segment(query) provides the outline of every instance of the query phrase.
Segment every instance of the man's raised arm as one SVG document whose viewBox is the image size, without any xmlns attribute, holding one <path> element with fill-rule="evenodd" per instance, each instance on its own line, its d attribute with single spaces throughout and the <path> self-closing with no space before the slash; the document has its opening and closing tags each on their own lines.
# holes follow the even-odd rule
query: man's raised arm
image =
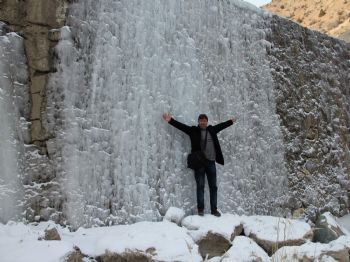
<svg viewBox="0 0 350 262">
<path fill-rule="evenodd" d="M 180 130 L 186 133 L 187 134 L 189 134 L 191 129 L 190 126 L 184 124 L 175 120 L 170 114 L 166 113 L 163 114 L 163 119 L 171 125 Z"/>
<path fill-rule="evenodd" d="M 215 129 L 217 133 L 228 127 L 232 125 L 236 122 L 236 118 L 231 118 L 230 120 L 220 123 L 214 126 Z"/>
</svg>

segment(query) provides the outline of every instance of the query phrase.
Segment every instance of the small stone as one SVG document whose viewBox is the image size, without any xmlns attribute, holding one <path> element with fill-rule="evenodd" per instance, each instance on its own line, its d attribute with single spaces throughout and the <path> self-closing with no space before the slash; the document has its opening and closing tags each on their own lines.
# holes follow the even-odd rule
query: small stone
<svg viewBox="0 0 350 262">
<path fill-rule="evenodd" d="M 61 238 L 56 228 L 51 228 L 53 229 L 49 229 L 45 230 L 45 235 L 44 239 L 47 240 L 61 240 Z"/>
</svg>

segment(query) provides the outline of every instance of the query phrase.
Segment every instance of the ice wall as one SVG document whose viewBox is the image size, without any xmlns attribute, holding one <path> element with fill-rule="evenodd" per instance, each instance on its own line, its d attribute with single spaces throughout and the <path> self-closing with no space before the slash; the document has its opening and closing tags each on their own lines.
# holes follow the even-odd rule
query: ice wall
<svg viewBox="0 0 350 262">
<path fill-rule="evenodd" d="M 22 116 L 27 113 L 26 103 L 28 98 L 28 92 L 26 87 L 27 75 L 26 61 L 24 53 L 23 40 L 20 36 L 14 33 L 10 33 L 6 34 L 3 30 L 4 23 L 0 22 L 0 113 L 0 186 L 0 222 L 6 222 L 11 219 L 16 219 L 20 218 L 24 208 L 24 190 L 23 186 L 24 160 L 24 146 L 23 142 L 26 138 L 22 130 L 26 130 L 26 122 Z"/>
<path fill-rule="evenodd" d="M 169 206 L 183 207 L 188 214 L 196 211 L 195 184 L 192 172 L 185 165 L 187 153 L 190 149 L 188 137 L 165 123 L 161 118 L 162 112 L 170 112 L 177 120 L 195 126 L 198 114 L 207 112 L 211 125 L 227 120 L 233 116 L 239 119 L 235 125 L 223 131 L 219 136 L 226 164 L 218 167 L 219 207 L 223 212 L 236 212 L 242 214 L 283 214 L 288 192 L 283 144 L 278 117 L 275 113 L 274 91 L 266 51 L 271 45 L 264 39 L 269 29 L 265 18 L 267 14 L 239 1 L 180 0 L 136 1 L 104 1 L 82 0 L 72 4 L 68 27 L 62 30 L 62 38 L 56 49 L 58 59 L 57 73 L 52 75 L 48 88 L 45 127 L 55 137 L 48 141 L 48 150 L 56 168 L 56 176 L 61 186 L 62 210 L 67 222 L 74 226 L 132 222 L 142 220 L 157 220 Z"/>
</svg>

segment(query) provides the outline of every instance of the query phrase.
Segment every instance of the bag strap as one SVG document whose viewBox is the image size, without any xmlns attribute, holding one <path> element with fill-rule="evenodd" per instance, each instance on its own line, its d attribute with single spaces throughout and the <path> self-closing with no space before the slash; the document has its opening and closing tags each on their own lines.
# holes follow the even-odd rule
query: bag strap
<svg viewBox="0 0 350 262">
<path fill-rule="evenodd" d="M 204 146 L 202 151 L 205 151 L 207 143 L 207 137 L 208 131 L 206 128 L 206 132 L 204 142 Z"/>
</svg>

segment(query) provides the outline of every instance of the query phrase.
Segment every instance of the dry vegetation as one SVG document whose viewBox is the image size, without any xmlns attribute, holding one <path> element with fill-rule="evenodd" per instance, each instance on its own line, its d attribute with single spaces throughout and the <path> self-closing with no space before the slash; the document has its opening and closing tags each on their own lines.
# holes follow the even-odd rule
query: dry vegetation
<svg viewBox="0 0 350 262">
<path fill-rule="evenodd" d="M 350 42 L 350 0 L 273 0 L 270 4 L 265 5 L 264 8 L 278 15 L 286 17 L 299 23 L 306 27 L 314 29 L 330 35 L 334 37 L 340 38 Z"/>
</svg>

